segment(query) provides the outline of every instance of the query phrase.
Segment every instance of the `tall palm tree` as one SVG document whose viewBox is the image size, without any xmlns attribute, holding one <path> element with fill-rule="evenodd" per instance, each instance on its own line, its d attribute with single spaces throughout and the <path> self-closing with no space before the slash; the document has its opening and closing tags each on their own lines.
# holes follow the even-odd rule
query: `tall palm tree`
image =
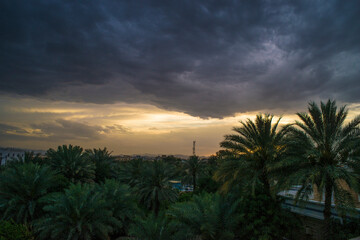
<svg viewBox="0 0 360 240">
<path fill-rule="evenodd" d="M 223 189 L 226 189 L 230 186 L 235 183 L 243 185 L 247 189 L 251 189 L 253 193 L 260 186 L 261 191 L 270 196 L 271 194 L 271 186 L 273 178 L 271 171 L 273 164 L 281 160 L 285 153 L 284 140 L 287 131 L 285 127 L 278 131 L 277 130 L 281 117 L 272 125 L 273 116 L 268 114 L 262 115 L 261 114 L 256 116 L 255 122 L 249 119 L 245 122 L 240 122 L 242 126 L 232 128 L 237 134 L 226 135 L 224 141 L 220 143 L 220 146 L 226 149 L 231 156 L 227 159 L 226 158 L 215 175 L 215 179 L 224 182 Z"/>
<path fill-rule="evenodd" d="M 236 212 L 237 206 L 239 205 L 239 201 L 230 201 L 230 199 L 223 197 L 217 194 L 204 194 L 200 195 L 195 195 L 191 202 L 177 203 L 171 207 L 167 214 L 173 219 L 173 221 L 178 223 L 180 229 L 187 234 L 187 239 L 201 239 L 205 240 L 230 239 L 234 239 L 234 232 L 240 220 L 239 216 Z"/>
<path fill-rule="evenodd" d="M 200 159 L 199 157 L 194 155 L 194 156 L 189 157 L 189 159 L 184 161 L 183 165 L 185 173 L 185 181 L 189 179 L 190 179 L 190 181 L 193 185 L 193 190 L 195 191 L 197 184 L 197 180 L 200 174 L 201 174 L 205 167 L 206 166 L 204 160 Z"/>
<path fill-rule="evenodd" d="M 47 214 L 46 216 L 36 222 L 35 227 L 39 235 L 39 239 L 59 239 L 80 240 L 103 239 L 109 239 L 109 234 L 113 232 L 115 228 L 122 224 L 114 217 L 112 212 L 109 208 L 107 200 L 102 195 L 100 192 L 96 192 L 93 185 L 83 184 L 77 183 L 79 184 L 73 184 L 63 193 L 55 195 L 48 199 L 48 204 L 43 208 Z"/>
<path fill-rule="evenodd" d="M 145 162 L 140 158 L 138 159 L 134 159 L 129 161 L 123 162 L 120 163 L 119 172 L 117 178 L 117 179 L 123 183 L 127 184 L 132 187 L 133 187 L 137 184 L 138 184 L 143 175 L 144 169 L 146 169 L 147 163 Z"/>
<path fill-rule="evenodd" d="M 312 192 L 312 188 L 316 186 L 320 192 L 325 194 L 325 204 L 323 213 L 325 222 L 325 237 L 328 239 L 329 228 L 330 224 L 332 196 L 334 194 L 336 200 L 335 202 L 338 206 L 351 205 L 353 200 L 348 189 L 343 187 L 345 182 L 348 187 L 353 189 L 359 187 L 360 175 L 360 131 L 359 127 L 360 121 L 360 116 L 356 117 L 346 125 L 345 122 L 348 112 L 345 106 L 341 107 L 338 111 L 335 101 L 328 100 L 326 103 L 321 102 L 320 107 L 314 102 L 309 103 L 308 113 L 297 113 L 301 121 L 296 121 L 295 125 L 289 128 L 290 132 L 287 140 L 289 157 L 282 163 L 283 173 L 290 173 L 290 177 L 286 179 L 288 185 L 295 184 L 301 184 L 302 186 L 298 193 L 297 198 L 302 197 L 306 197 Z"/>
<path fill-rule="evenodd" d="M 42 206 L 41 199 L 58 185 L 58 180 L 54 172 L 48 167 L 30 163 L 26 163 L 20 164 L 7 168 L 0 174 L 0 207 L 3 219 L 12 219 L 19 223 L 23 223 L 31 226 L 32 222 L 42 214 Z"/>
<path fill-rule="evenodd" d="M 112 212 L 112 215 L 121 223 L 116 230 L 115 228 L 114 234 L 118 234 L 125 235 L 128 229 L 130 223 L 134 217 L 134 216 L 138 214 L 138 210 L 136 202 L 133 196 L 131 191 L 127 185 L 121 183 L 116 180 L 112 179 L 105 179 L 104 182 L 96 186 L 96 191 L 101 193 L 103 197 L 107 202 L 109 207 Z"/>
<path fill-rule="evenodd" d="M 51 167 L 59 173 L 66 177 L 69 181 L 74 183 L 81 182 L 92 182 L 95 176 L 95 166 L 93 162 L 86 158 L 82 148 L 78 146 L 66 145 L 58 146 L 57 150 L 49 149 L 46 154 L 49 159 L 49 163 Z"/>
<path fill-rule="evenodd" d="M 102 182 L 107 178 L 114 178 L 116 174 L 115 169 L 115 165 L 116 163 L 114 157 L 111 156 L 111 152 L 108 151 L 107 148 L 101 149 L 97 149 L 93 148 L 95 149 L 87 149 L 85 152 L 87 158 L 95 164 L 95 181 L 98 182 Z"/>
<path fill-rule="evenodd" d="M 176 190 L 172 186 L 170 182 L 174 176 L 174 170 L 171 166 L 160 160 L 155 160 L 151 162 L 143 172 L 143 174 L 140 180 L 136 185 L 137 192 L 141 200 L 146 206 L 154 211 L 155 216 L 157 216 L 160 210 L 160 207 L 163 202 L 172 202 L 176 200 L 178 195 Z"/>
</svg>

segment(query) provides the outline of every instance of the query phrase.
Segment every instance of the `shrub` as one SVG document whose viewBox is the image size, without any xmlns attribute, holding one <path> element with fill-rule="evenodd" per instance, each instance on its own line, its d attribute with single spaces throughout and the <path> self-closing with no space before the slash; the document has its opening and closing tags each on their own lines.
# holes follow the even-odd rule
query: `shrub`
<svg viewBox="0 0 360 240">
<path fill-rule="evenodd" d="M 21 224 L 17 224 L 12 221 L 0 221 L 0 240 L 32 240 L 34 239 L 31 233 L 25 226 Z"/>
</svg>

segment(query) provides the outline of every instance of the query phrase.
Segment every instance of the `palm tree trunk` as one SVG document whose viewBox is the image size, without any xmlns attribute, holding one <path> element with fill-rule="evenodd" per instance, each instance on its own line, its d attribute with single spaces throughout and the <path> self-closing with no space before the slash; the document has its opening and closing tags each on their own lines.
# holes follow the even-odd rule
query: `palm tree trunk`
<svg viewBox="0 0 360 240">
<path fill-rule="evenodd" d="M 325 185 L 325 204 L 323 213 L 324 219 L 324 238 L 325 240 L 329 240 L 330 238 L 331 219 L 331 211 L 332 193 L 332 184 L 330 180 L 328 180 Z"/>
<path fill-rule="evenodd" d="M 271 197 L 270 186 L 270 185 L 267 172 L 265 168 L 264 167 L 261 177 L 263 179 L 261 179 L 263 186 L 264 193 L 270 197 Z"/>
<path fill-rule="evenodd" d="M 159 210 L 159 205 L 160 205 L 158 197 L 158 193 L 155 194 L 154 205 L 154 212 L 156 217 L 158 216 Z"/>
</svg>

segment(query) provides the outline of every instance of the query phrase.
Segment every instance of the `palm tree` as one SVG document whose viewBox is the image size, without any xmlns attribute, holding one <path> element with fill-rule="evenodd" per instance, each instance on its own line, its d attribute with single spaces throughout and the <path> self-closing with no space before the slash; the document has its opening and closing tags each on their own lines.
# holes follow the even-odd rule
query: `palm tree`
<svg viewBox="0 0 360 240">
<path fill-rule="evenodd" d="M 44 208 L 47 215 L 35 223 L 35 227 L 39 235 L 39 239 L 60 239 L 79 240 L 102 239 L 109 239 L 109 234 L 113 232 L 115 228 L 122 224 L 113 216 L 112 212 L 109 208 L 107 201 L 100 192 L 96 192 L 93 185 L 83 184 L 77 183 L 79 184 L 73 184 L 63 193 L 55 195 L 48 199 L 48 204 Z"/>
<path fill-rule="evenodd" d="M 58 184 L 58 179 L 53 171 L 48 167 L 30 163 L 25 163 L 12 166 L 11 168 L 6 168 L 0 175 L 0 208 L 4 219 L 13 219 L 17 222 L 26 224 L 30 226 L 34 220 L 40 216 L 42 212 L 42 205 L 41 201 L 44 196 L 55 188 Z"/>
<path fill-rule="evenodd" d="M 46 154 L 49 159 L 50 166 L 59 173 L 66 177 L 69 181 L 74 183 L 81 182 L 92 182 L 95 176 L 95 167 L 94 163 L 87 159 L 81 147 L 69 145 L 70 146 L 62 145 L 64 146 L 59 146 L 57 150 L 49 149 Z"/>
<path fill-rule="evenodd" d="M 146 163 L 140 158 L 138 159 L 134 159 L 129 161 L 123 162 L 120 163 L 119 172 L 117 178 L 117 179 L 123 183 L 127 184 L 132 187 L 139 183 L 140 180 L 143 175 L 144 170 L 147 163 Z"/>
<path fill-rule="evenodd" d="M 354 203 L 349 190 L 343 187 L 345 182 L 351 190 L 359 186 L 360 154 L 360 131 L 359 127 L 360 121 L 360 116 L 356 117 L 346 125 L 345 122 L 348 112 L 345 106 L 337 110 L 336 102 L 328 100 L 326 103 L 321 102 L 320 108 L 313 102 L 309 103 L 308 113 L 299 113 L 297 114 L 301 121 L 296 121 L 295 125 L 289 128 L 288 145 L 289 158 L 282 162 L 283 173 L 290 173 L 290 177 L 286 178 L 288 185 L 295 184 L 301 184 L 303 188 L 298 191 L 297 199 L 307 197 L 312 191 L 312 187 L 317 187 L 320 193 L 325 193 L 325 204 L 323 213 L 325 222 L 325 236 L 327 240 L 330 226 L 332 194 L 336 198 L 335 204 L 339 206 L 350 205 Z"/>
<path fill-rule="evenodd" d="M 177 191 L 174 189 L 169 181 L 174 177 L 174 169 L 169 165 L 160 160 L 156 160 L 151 162 L 143 172 L 143 175 L 140 180 L 136 185 L 136 188 L 141 201 L 149 208 L 153 210 L 156 216 L 159 214 L 160 206 L 164 201 L 171 202 L 175 201 L 177 198 Z"/>
<path fill-rule="evenodd" d="M 107 201 L 111 211 L 112 211 L 114 217 L 121 223 L 114 233 L 119 234 L 125 235 L 129 224 L 134 217 L 138 212 L 136 202 L 128 186 L 121 183 L 113 179 L 106 179 L 104 182 L 96 187 L 96 191 L 101 193 L 103 197 Z"/>
<path fill-rule="evenodd" d="M 168 219 L 162 214 L 158 216 L 153 215 L 155 214 L 150 214 L 148 217 L 144 218 L 137 217 L 135 220 L 135 223 L 132 224 L 130 228 L 129 235 L 137 239 L 146 240 L 169 240 L 174 239 L 179 240 L 185 238 L 180 238 L 179 233 L 176 229 L 176 226 L 170 223 Z"/>
<path fill-rule="evenodd" d="M 234 239 L 234 232 L 240 220 L 239 215 L 235 212 L 240 201 L 230 201 L 230 199 L 222 197 L 217 194 L 204 194 L 200 195 L 195 195 L 191 202 L 177 203 L 171 207 L 167 214 L 176 222 L 178 223 L 180 229 L 186 233 L 188 239 L 216 240 L 217 239 Z"/>
<path fill-rule="evenodd" d="M 220 143 L 221 147 L 225 148 L 231 157 L 225 160 L 215 175 L 215 179 L 224 182 L 223 189 L 226 189 L 235 183 L 243 185 L 247 189 L 251 189 L 254 195 L 256 189 L 260 188 L 266 195 L 271 196 L 271 186 L 273 178 L 271 170 L 273 164 L 281 160 L 285 152 L 284 139 L 287 131 L 285 127 L 278 132 L 277 129 L 281 118 L 272 126 L 273 115 L 264 114 L 266 115 L 257 115 L 255 122 L 249 119 L 245 122 L 239 122 L 243 125 L 240 127 L 234 127 L 233 129 L 237 134 L 226 135 L 224 141 Z"/>
<path fill-rule="evenodd" d="M 183 166 L 185 171 L 186 177 L 187 178 L 190 178 L 190 180 L 193 185 L 193 190 L 195 191 L 197 184 L 197 180 L 199 176 L 202 172 L 203 171 L 205 166 L 206 166 L 204 161 L 197 156 L 194 155 L 194 156 L 189 157 L 189 159 L 184 161 Z M 187 179 L 185 179 L 185 180 L 186 181 Z"/>
<path fill-rule="evenodd" d="M 102 182 L 107 178 L 114 178 L 116 174 L 115 171 L 115 165 L 116 163 L 114 157 L 111 156 L 111 152 L 108 151 L 107 148 L 101 149 L 97 149 L 93 148 L 95 149 L 89 149 L 85 150 L 87 158 L 95 164 L 95 181 L 98 182 Z"/>
</svg>

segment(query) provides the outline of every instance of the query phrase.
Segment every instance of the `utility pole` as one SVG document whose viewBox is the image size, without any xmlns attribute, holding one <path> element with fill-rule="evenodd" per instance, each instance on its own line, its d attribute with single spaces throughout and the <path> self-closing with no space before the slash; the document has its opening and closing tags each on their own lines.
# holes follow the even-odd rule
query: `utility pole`
<svg viewBox="0 0 360 240">
<path fill-rule="evenodd" d="M 195 156 L 195 145 L 196 141 L 193 141 L 193 156 Z"/>
</svg>

